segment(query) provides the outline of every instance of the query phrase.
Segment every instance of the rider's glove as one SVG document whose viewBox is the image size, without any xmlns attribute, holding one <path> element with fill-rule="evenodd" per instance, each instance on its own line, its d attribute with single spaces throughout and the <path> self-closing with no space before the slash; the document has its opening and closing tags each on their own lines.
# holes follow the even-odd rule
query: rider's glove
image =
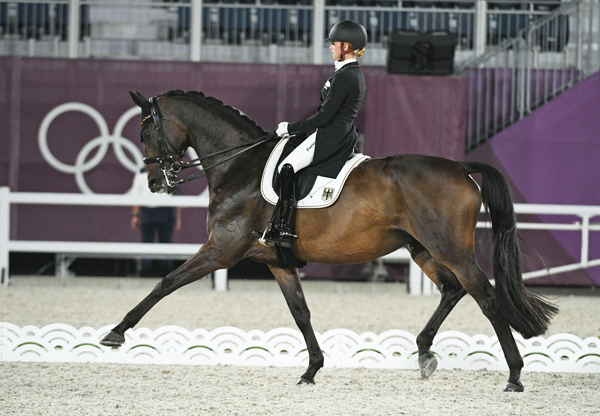
<svg viewBox="0 0 600 416">
<path fill-rule="evenodd" d="M 275 132 L 279 137 L 284 137 L 284 136 L 289 134 L 288 131 L 288 122 L 280 122 Z"/>
</svg>

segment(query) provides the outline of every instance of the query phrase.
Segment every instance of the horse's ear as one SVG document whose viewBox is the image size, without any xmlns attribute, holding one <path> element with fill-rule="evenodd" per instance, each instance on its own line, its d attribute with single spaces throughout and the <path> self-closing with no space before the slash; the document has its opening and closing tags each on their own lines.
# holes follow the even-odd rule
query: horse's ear
<svg viewBox="0 0 600 416">
<path fill-rule="evenodd" d="M 136 105 L 137 105 L 144 110 L 145 110 L 149 109 L 150 105 L 149 101 L 143 95 L 138 92 L 135 93 L 131 91 L 129 91 L 131 97 Z"/>
</svg>

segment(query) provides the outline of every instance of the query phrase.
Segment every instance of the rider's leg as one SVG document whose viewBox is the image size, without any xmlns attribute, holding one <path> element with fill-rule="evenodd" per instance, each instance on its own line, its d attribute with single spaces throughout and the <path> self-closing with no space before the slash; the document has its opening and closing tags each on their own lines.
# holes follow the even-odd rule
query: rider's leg
<svg viewBox="0 0 600 416">
<path fill-rule="evenodd" d="M 284 165 L 289 164 L 293 167 L 295 173 L 299 171 L 299 170 L 308 166 L 312 161 L 314 157 L 315 146 L 316 140 L 316 132 L 307 138 L 299 145 L 282 161 L 278 167 L 278 172 L 280 173 Z"/>
<path fill-rule="evenodd" d="M 280 194 L 279 196 L 281 204 L 280 221 L 278 225 L 275 225 L 279 232 L 279 236 L 275 242 L 275 243 L 285 247 L 291 248 L 292 243 L 292 239 L 298 237 L 294 234 L 293 225 L 296 208 L 296 203 L 294 177 L 294 167 L 290 164 L 284 164 L 280 171 Z"/>
<path fill-rule="evenodd" d="M 279 223 L 274 226 L 279 232 L 278 236 L 272 239 L 272 242 L 281 246 L 291 248 L 293 239 L 297 237 L 295 234 L 293 227 L 297 202 L 295 192 L 294 173 L 309 165 L 313 161 L 316 139 L 316 131 L 305 140 L 288 155 L 278 167 L 280 188 L 278 208 L 279 206 Z"/>
<path fill-rule="evenodd" d="M 261 243 L 266 245 L 266 241 L 281 245 L 285 247 L 291 247 L 292 239 L 296 237 L 293 230 L 293 222 L 295 214 L 296 206 L 294 179 L 294 173 L 310 164 L 314 157 L 314 153 L 316 137 L 316 131 L 295 148 L 278 166 L 280 189 L 279 199 L 277 203 L 272 218 L 272 222 L 279 217 L 279 222 L 276 224 L 269 223 L 267 230 L 263 233 L 253 232 L 253 235 L 258 238 Z"/>
</svg>

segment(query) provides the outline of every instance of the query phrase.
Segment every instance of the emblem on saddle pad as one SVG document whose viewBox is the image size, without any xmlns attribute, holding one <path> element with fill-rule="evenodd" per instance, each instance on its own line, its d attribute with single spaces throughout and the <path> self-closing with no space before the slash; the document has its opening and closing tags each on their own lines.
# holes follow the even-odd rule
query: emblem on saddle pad
<svg viewBox="0 0 600 416">
<path fill-rule="evenodd" d="M 322 196 L 322 200 L 325 201 L 329 201 L 331 200 L 335 189 L 333 188 L 325 187 Z"/>
</svg>

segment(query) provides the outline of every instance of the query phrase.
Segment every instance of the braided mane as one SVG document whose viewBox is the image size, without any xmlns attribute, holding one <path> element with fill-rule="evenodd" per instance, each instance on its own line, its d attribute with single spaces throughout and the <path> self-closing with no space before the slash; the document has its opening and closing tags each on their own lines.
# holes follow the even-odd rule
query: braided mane
<svg viewBox="0 0 600 416">
<path fill-rule="evenodd" d="M 160 94 L 164 97 L 179 96 L 189 97 L 196 102 L 202 102 L 210 105 L 214 108 L 220 111 L 231 115 L 248 126 L 259 135 L 264 135 L 268 133 L 254 121 L 234 107 L 225 104 L 220 100 L 210 96 L 206 96 L 203 92 L 195 91 L 189 91 L 187 92 L 177 89 Z"/>
</svg>

